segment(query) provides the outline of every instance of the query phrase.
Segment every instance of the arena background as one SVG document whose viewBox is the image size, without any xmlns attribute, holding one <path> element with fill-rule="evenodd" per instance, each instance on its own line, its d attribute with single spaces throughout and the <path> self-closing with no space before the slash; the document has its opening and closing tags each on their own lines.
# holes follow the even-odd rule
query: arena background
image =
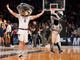
<svg viewBox="0 0 80 60">
<path fill-rule="evenodd" d="M 80 21 L 79 23 L 80 17 L 80 3 L 78 3 L 78 0 L 74 1 L 75 0 L 66 0 L 66 1 L 65 5 L 66 4 L 65 8 L 63 21 L 61 22 L 63 26 L 63 31 L 61 33 L 61 40 L 63 45 L 80 45 L 80 38 L 79 37 L 80 35 L 76 36 L 75 37 L 71 35 L 71 32 L 77 29 L 78 28 L 80 28 Z M 16 23 L 17 22 L 18 23 L 17 19 L 8 12 L 6 8 L 6 4 L 9 3 L 12 10 L 15 10 L 13 11 L 17 12 L 16 7 L 19 3 L 24 2 L 34 6 L 34 8 L 35 8 L 33 13 L 31 14 L 36 14 L 40 12 L 41 12 L 42 8 L 42 0 L 0 0 L 0 15 L 3 15 L 4 19 L 10 20 L 12 23 Z M 50 20 L 50 11 L 47 11 L 43 14 L 45 15 L 40 16 L 42 17 L 37 20 L 40 22 L 46 22 L 46 20 Z M 73 26 L 73 24 L 76 28 L 74 30 L 70 30 L 72 29 L 70 28 L 68 26 L 70 25 Z M 68 27 L 68 30 L 65 28 Z M 63 43 L 64 42 L 66 43 Z"/>
</svg>

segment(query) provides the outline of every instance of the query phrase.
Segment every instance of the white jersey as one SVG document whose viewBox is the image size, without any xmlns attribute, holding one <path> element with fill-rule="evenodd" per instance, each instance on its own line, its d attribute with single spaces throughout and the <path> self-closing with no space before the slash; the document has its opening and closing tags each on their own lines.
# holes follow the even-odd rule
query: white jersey
<svg viewBox="0 0 80 60">
<path fill-rule="evenodd" d="M 12 30 L 11 25 L 8 25 L 6 29 L 6 32 L 11 32 Z"/>
<path fill-rule="evenodd" d="M 19 22 L 19 28 L 27 29 L 28 27 L 29 21 L 31 20 L 31 16 L 29 16 L 25 17 L 20 15 L 18 16 Z"/>
<path fill-rule="evenodd" d="M 61 32 L 62 28 L 62 25 L 61 24 L 55 25 L 54 23 L 51 27 L 52 30 L 57 30 L 55 31 Z"/>
<path fill-rule="evenodd" d="M 19 28 L 25 29 L 29 29 L 28 28 L 29 21 L 33 18 L 31 16 L 23 17 L 25 16 L 18 15 L 19 23 Z M 23 30 L 19 29 L 18 32 L 18 37 L 19 41 L 29 42 L 28 41 L 28 30 Z"/>
</svg>

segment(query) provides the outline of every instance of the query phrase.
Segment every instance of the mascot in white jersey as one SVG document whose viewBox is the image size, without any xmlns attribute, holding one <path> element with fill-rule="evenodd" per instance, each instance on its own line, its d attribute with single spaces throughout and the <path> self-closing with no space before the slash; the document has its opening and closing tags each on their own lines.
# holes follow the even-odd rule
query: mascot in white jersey
<svg viewBox="0 0 80 60">
<path fill-rule="evenodd" d="M 19 49 L 21 53 L 20 54 L 19 57 L 23 56 L 22 52 L 23 53 L 25 49 L 25 45 L 28 41 L 28 25 L 31 19 L 32 20 L 33 20 L 40 17 L 44 12 L 44 10 L 40 13 L 39 14 L 30 16 L 33 11 L 34 8 L 30 5 L 25 3 L 20 3 L 17 7 L 18 13 L 16 13 L 11 10 L 9 6 L 9 4 L 7 4 L 7 8 L 10 13 L 17 18 L 18 18 L 19 22 L 18 34 L 19 42 L 20 40 L 19 45 Z"/>
<path fill-rule="evenodd" d="M 56 13 L 52 15 L 51 16 L 51 37 L 50 48 L 51 52 L 55 53 L 54 52 L 53 47 L 55 43 L 58 47 L 59 53 L 63 52 L 62 51 L 61 48 L 60 37 L 60 33 L 62 30 L 62 26 L 60 22 L 60 18 Z M 57 18 L 55 15 L 55 14 L 58 16 Z"/>
</svg>

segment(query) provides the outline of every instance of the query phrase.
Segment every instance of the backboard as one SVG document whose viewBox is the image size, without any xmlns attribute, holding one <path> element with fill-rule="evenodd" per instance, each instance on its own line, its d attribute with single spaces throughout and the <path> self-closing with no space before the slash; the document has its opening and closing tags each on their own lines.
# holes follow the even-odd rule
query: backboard
<svg viewBox="0 0 80 60">
<path fill-rule="evenodd" d="M 53 10 L 54 9 L 62 11 L 66 10 L 65 9 L 65 0 L 43 0 L 43 9 L 45 9 L 47 11 Z"/>
</svg>

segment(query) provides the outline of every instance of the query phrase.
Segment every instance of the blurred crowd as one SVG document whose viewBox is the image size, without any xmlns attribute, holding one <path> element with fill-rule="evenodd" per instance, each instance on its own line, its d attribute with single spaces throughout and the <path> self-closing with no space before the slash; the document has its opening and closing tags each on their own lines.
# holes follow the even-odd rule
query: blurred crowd
<svg viewBox="0 0 80 60">
<path fill-rule="evenodd" d="M 29 42 L 26 44 L 33 44 L 33 47 L 37 47 L 35 46 L 42 44 L 40 45 L 44 46 L 49 42 L 50 38 L 50 31 L 51 33 L 50 28 L 50 22 L 51 24 L 50 20 L 49 20 L 45 22 L 40 22 L 33 20 L 35 21 L 31 21 L 29 25 L 28 32 L 28 38 Z M 13 23 L 9 21 L 11 20 L 7 20 L 1 17 L 0 18 L 0 45 L 3 46 L 9 46 L 14 47 L 12 46 L 19 43 L 17 31 L 18 31 L 18 23 Z"/>
<path fill-rule="evenodd" d="M 35 21 L 30 21 L 28 31 L 29 31 L 28 34 L 29 40 L 28 38 L 29 42 L 28 44 L 33 44 L 34 47 L 40 44 L 44 45 L 43 46 L 47 44 L 49 42 L 50 38 L 50 33 L 51 33 L 50 29 L 50 25 L 51 21 L 50 20 L 46 20 L 47 16 L 44 20 L 45 21 L 41 20 L 41 21 L 36 20 L 38 21 L 33 20 Z M 16 23 L 11 22 L 11 20 L 4 19 L 3 15 L 0 15 L 0 45 L 3 46 L 13 46 L 14 44 L 18 44 L 19 40 L 18 39 L 18 33 L 17 35 L 18 27 L 18 22 Z M 63 21 L 66 21 L 66 23 L 62 22 L 64 23 L 62 23 L 64 27 L 63 26 L 63 30 L 66 30 L 64 31 L 66 32 L 62 31 L 63 33 L 61 33 L 61 36 L 64 37 L 64 36 L 73 38 L 76 37 L 76 38 L 80 37 L 80 25 L 78 21 L 76 23 L 75 21 L 71 19 L 72 20 L 68 20 L 67 16 Z M 67 33 L 66 34 L 66 35 L 64 34 Z"/>
<path fill-rule="evenodd" d="M 76 23 L 72 20 L 71 22 L 67 22 L 66 25 L 65 29 L 66 33 L 66 42 L 69 44 L 67 45 L 72 45 L 76 46 L 74 45 L 80 46 L 80 25 L 78 24 L 74 24 Z"/>
<path fill-rule="evenodd" d="M 9 22 L 11 21 L 4 19 L 1 15 L 0 17 L 0 45 L 4 46 L 5 45 L 6 46 L 13 45 L 13 40 L 12 42 L 13 38 L 12 40 L 14 34 L 15 36 L 17 33 L 17 25 L 14 23 Z"/>
</svg>

